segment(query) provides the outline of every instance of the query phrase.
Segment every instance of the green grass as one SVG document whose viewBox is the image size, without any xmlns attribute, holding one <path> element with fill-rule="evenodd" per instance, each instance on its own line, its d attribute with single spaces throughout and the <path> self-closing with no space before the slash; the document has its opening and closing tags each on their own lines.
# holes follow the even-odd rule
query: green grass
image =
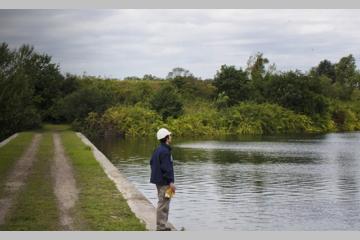
<svg viewBox="0 0 360 240">
<path fill-rule="evenodd" d="M 25 186 L 19 194 L 14 204 L 9 213 L 4 226 L 0 227 L 1 230 L 38 230 L 36 231 L 45 230 L 49 231 L 51 230 L 59 230 L 59 218 L 56 200 L 56 198 L 53 191 L 51 171 L 51 165 L 53 160 L 54 150 L 53 142 L 51 133 L 44 133 L 43 138 L 39 146 L 39 150 L 37 154 L 37 159 L 27 180 Z"/>
<path fill-rule="evenodd" d="M 19 134 L 16 138 L 12 140 L 2 147 L 0 147 L 0 198 L 4 190 L 4 184 L 6 180 L 8 173 L 10 170 L 15 164 L 18 159 L 19 159 L 26 149 L 29 146 L 34 135 L 34 133 L 30 132 L 24 132 Z"/>
<path fill-rule="evenodd" d="M 90 148 L 84 145 L 78 136 L 73 132 L 62 132 L 61 135 L 63 144 L 66 152 L 72 162 L 74 169 L 75 177 L 79 191 L 79 200 L 75 208 L 75 219 L 74 223 L 79 230 L 146 230 L 145 225 L 140 222 L 131 211 L 125 200 L 117 189 L 115 185 L 105 174 L 102 168 L 96 160 L 93 155 Z"/>
<path fill-rule="evenodd" d="M 69 125 L 58 125 L 46 124 L 43 128 L 37 131 L 43 133 L 43 138 L 39 146 L 36 160 L 29 176 L 23 189 L 20 190 L 7 217 L 4 225 L 0 226 L 0 230 L 61 230 L 59 219 L 59 211 L 57 207 L 56 198 L 53 191 L 53 180 L 51 174 L 51 165 L 53 161 L 54 149 L 52 135 L 53 131 L 60 132 L 65 150 L 74 168 L 74 174 L 79 192 L 79 199 L 74 210 L 74 219 L 75 229 L 80 230 L 146 230 L 145 225 L 141 223 L 131 211 L 126 201 L 118 190 L 113 182 L 107 177 L 102 168 L 95 159 L 89 147 L 85 146 L 79 138 L 70 129 Z M 24 132 L 6 145 L 0 148 L 0 188 L 0 196 L 5 182 L 7 173 L 29 145 L 35 132 Z"/>
<path fill-rule="evenodd" d="M 40 131 L 58 131 L 58 132 L 71 130 L 71 126 L 70 125 L 62 124 L 44 124 L 41 130 L 40 128 Z"/>
</svg>

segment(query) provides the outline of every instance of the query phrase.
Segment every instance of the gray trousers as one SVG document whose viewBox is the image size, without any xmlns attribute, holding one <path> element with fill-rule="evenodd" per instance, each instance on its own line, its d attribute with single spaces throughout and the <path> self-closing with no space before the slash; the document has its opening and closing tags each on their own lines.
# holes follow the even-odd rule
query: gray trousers
<svg viewBox="0 0 360 240">
<path fill-rule="evenodd" d="M 166 189 L 170 186 L 166 185 L 165 186 L 157 185 L 156 185 L 158 193 L 158 203 L 156 211 L 156 216 L 157 230 L 164 230 L 169 227 L 167 223 L 168 221 L 169 207 L 170 203 L 170 199 L 165 197 L 165 195 Z"/>
</svg>

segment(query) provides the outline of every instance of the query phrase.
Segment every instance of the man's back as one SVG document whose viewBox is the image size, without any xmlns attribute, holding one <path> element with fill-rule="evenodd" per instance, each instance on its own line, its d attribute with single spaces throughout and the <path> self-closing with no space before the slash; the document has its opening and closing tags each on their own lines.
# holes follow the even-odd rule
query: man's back
<svg viewBox="0 0 360 240">
<path fill-rule="evenodd" d="M 171 182 L 174 183 L 174 177 L 173 164 L 171 152 L 171 148 L 168 144 L 161 143 L 161 144 L 154 152 L 152 156 L 150 161 L 151 169 L 151 177 L 150 182 L 159 185 L 169 185 Z"/>
<path fill-rule="evenodd" d="M 173 163 L 170 144 L 171 142 L 171 132 L 164 128 L 158 130 L 156 135 L 161 144 L 154 152 L 152 156 L 150 161 L 151 169 L 151 177 L 150 182 L 156 184 L 158 195 L 158 199 L 159 199 L 157 207 L 156 214 L 157 230 L 162 231 L 167 231 L 172 229 L 168 224 L 168 217 L 169 211 L 170 197 L 167 197 L 166 193 L 169 188 L 174 194 L 176 189 L 174 182 L 174 178 Z"/>
</svg>

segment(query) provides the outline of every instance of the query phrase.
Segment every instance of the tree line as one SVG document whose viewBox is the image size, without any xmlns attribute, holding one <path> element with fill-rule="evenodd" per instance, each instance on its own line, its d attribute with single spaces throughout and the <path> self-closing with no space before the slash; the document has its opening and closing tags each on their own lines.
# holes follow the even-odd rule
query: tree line
<svg viewBox="0 0 360 240">
<path fill-rule="evenodd" d="M 277 71 L 276 66 L 260 53 L 250 57 L 245 68 L 226 65 L 220 67 L 213 79 L 201 80 L 184 68 L 174 68 L 165 79 L 148 74 L 141 77 L 128 77 L 123 80 L 65 74 L 61 74 L 59 65 L 52 62 L 51 56 L 36 51 L 32 46 L 24 45 L 16 49 L 10 49 L 7 43 L 1 43 L 0 48 L 0 140 L 15 132 L 38 128 L 43 122 L 62 123 L 70 123 L 77 130 L 96 135 L 116 134 L 126 136 L 147 135 L 155 132 L 158 127 L 163 126 L 171 128 L 176 134 L 183 135 L 269 134 L 302 132 L 303 133 L 339 131 L 352 131 L 360 129 L 360 74 L 356 66 L 355 58 L 351 54 L 342 58 L 335 63 L 325 59 L 305 73 L 298 71 Z"/>
</svg>

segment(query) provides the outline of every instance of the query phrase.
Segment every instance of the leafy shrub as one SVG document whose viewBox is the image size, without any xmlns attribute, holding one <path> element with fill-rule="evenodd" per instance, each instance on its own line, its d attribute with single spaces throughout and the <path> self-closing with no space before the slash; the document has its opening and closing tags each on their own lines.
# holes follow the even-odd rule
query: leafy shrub
<svg viewBox="0 0 360 240">
<path fill-rule="evenodd" d="M 297 112 L 295 113 L 304 114 L 311 116 L 318 114 L 325 114 L 328 110 L 329 104 L 328 100 L 322 93 L 322 87 L 321 83 L 318 79 L 307 76 L 302 74 L 298 72 L 290 72 L 282 74 L 273 75 L 267 85 L 265 92 L 266 99 L 273 103 L 279 104 L 281 106 Z"/>
<path fill-rule="evenodd" d="M 225 93 L 226 92 L 221 92 L 223 93 L 219 93 L 215 101 L 215 104 L 218 109 L 223 109 L 229 107 L 229 103 L 230 99 L 229 98 Z"/>
<path fill-rule="evenodd" d="M 233 66 L 222 65 L 219 71 L 217 71 L 216 75 L 213 82 L 214 85 L 217 89 L 217 94 L 224 93 L 229 98 L 228 103 L 232 105 L 236 104 L 241 101 L 248 100 L 251 94 L 251 88 L 250 81 L 248 77 L 246 72 L 241 69 L 237 69 Z"/>
<path fill-rule="evenodd" d="M 180 97 L 175 88 L 171 85 L 164 85 L 153 97 L 150 102 L 151 106 L 152 109 L 159 113 L 164 121 L 168 118 L 171 117 L 176 118 L 180 116 L 183 112 L 183 104 Z"/>
<path fill-rule="evenodd" d="M 286 109 L 275 104 L 264 104 L 246 103 L 242 103 L 225 111 L 225 118 L 227 122 L 227 128 L 229 133 L 242 135 L 243 134 L 270 134 L 289 133 L 312 132 L 312 122 L 310 118 L 304 115 L 296 114 L 292 111 Z"/>
<path fill-rule="evenodd" d="M 184 77 L 178 76 L 170 80 L 171 84 L 174 85 L 183 98 L 188 98 L 192 99 L 194 98 L 211 99 L 214 97 L 216 89 L 213 85 L 212 82 L 204 81 L 196 78 L 192 76 L 186 77 Z"/>
<path fill-rule="evenodd" d="M 349 131 L 360 130 L 360 115 L 356 104 L 347 104 L 343 102 L 337 101 L 333 101 L 331 108 L 331 115 L 332 119 L 336 125 L 336 128 L 340 131 Z"/>
<path fill-rule="evenodd" d="M 83 87 L 76 91 L 66 96 L 63 100 L 59 100 L 56 106 L 59 108 L 61 113 L 56 117 L 60 118 L 62 116 L 68 121 L 72 121 L 76 119 L 85 119 L 89 112 L 94 112 L 101 113 L 111 106 L 115 104 L 115 100 L 113 92 L 107 88 L 102 84 L 92 84 L 87 86 Z"/>
<path fill-rule="evenodd" d="M 220 113 L 213 109 L 201 109 L 201 111 L 197 111 L 196 113 L 188 114 L 182 116 L 177 119 L 169 119 L 167 125 L 172 132 L 177 135 L 188 136 L 194 136 L 217 135 L 222 135 L 227 134 L 227 132 L 224 124 L 224 120 Z"/>
<path fill-rule="evenodd" d="M 126 106 L 118 106 L 116 107 L 111 107 L 101 116 L 100 120 L 97 120 L 96 115 L 90 114 L 87 119 L 88 124 L 92 126 L 96 125 L 103 128 L 106 132 L 113 131 L 114 134 L 121 134 L 127 136 L 144 136 L 155 133 L 163 123 L 161 119 L 157 114 L 157 113 L 149 109 L 139 106 L 130 107 Z"/>
</svg>

